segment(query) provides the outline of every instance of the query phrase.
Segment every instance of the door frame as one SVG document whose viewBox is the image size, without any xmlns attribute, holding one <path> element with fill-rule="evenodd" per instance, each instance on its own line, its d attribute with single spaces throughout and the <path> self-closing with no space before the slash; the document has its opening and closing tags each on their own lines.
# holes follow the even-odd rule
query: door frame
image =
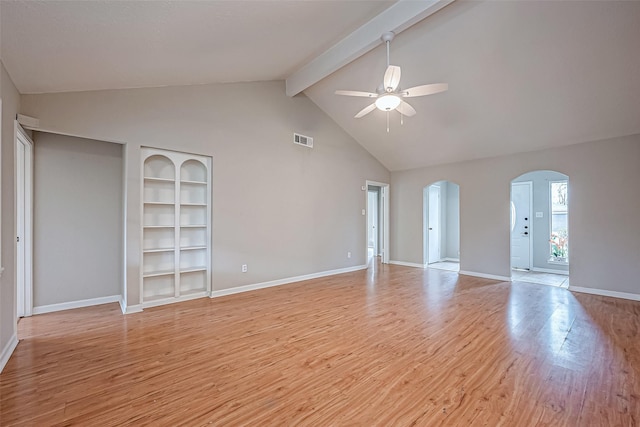
<svg viewBox="0 0 640 427">
<path fill-rule="evenodd" d="M 427 255 L 425 265 L 442 261 L 442 189 L 439 183 L 434 183 L 426 186 L 427 192 L 426 196 L 427 206 L 425 226 L 427 249 L 426 253 Z M 438 197 L 437 217 L 438 223 L 438 236 L 437 240 L 438 250 L 440 254 L 438 261 L 430 262 L 431 254 L 431 241 L 429 231 L 429 221 L 431 218 L 431 202 L 430 197 L 432 188 L 437 189 Z"/>
<path fill-rule="evenodd" d="M 15 185 L 14 203 L 15 209 L 16 259 L 16 317 L 27 317 L 32 315 L 33 309 L 33 197 L 34 143 L 16 119 L 14 125 L 14 135 L 15 153 L 14 157 Z M 24 155 L 21 159 L 19 146 L 24 146 Z M 22 245 L 17 244 L 20 237 Z"/>
<path fill-rule="evenodd" d="M 365 219 L 364 223 L 365 231 L 364 245 L 365 249 L 365 260 L 368 249 L 368 217 L 369 213 L 368 204 L 368 186 L 373 186 L 380 187 L 380 198 L 382 208 L 378 210 L 378 221 L 382 228 L 382 240 L 378 242 L 379 247 L 377 252 L 382 253 L 381 262 L 384 264 L 388 264 L 390 259 L 389 242 L 389 208 L 390 186 L 388 183 L 366 180 L 364 188 L 365 211 Z"/>
<path fill-rule="evenodd" d="M 511 206 L 513 202 L 513 197 L 512 193 L 514 184 L 527 184 L 529 191 L 529 259 L 529 271 L 532 271 L 533 265 L 533 234 L 534 222 L 532 217 L 533 211 L 533 181 L 522 181 L 514 182 L 513 179 L 510 183 L 510 202 L 509 206 L 511 211 Z M 510 231 L 509 260 L 510 267 L 510 271 L 514 270 L 513 269 L 512 260 L 512 235 L 513 231 Z"/>
<path fill-rule="evenodd" d="M 373 246 L 374 256 L 379 256 L 380 240 L 380 214 L 379 216 L 381 197 L 381 191 L 380 187 L 374 187 L 375 191 L 367 188 L 368 197 L 367 212 L 367 239 L 369 243 L 373 238 Z M 372 220 L 373 224 L 373 229 L 370 228 L 369 220 Z M 371 197 L 375 197 L 375 202 L 374 204 Z"/>
</svg>

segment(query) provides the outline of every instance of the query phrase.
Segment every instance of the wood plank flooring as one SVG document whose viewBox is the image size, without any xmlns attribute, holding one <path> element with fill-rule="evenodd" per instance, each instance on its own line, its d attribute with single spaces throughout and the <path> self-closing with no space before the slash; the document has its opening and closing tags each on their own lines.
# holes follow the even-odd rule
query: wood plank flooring
<svg viewBox="0 0 640 427">
<path fill-rule="evenodd" d="M 429 426 L 433 425 L 514 426 L 640 426 L 640 303 L 569 292 L 565 289 L 520 282 L 508 283 L 462 276 L 454 272 L 383 265 L 372 269 L 214 299 L 202 299 L 146 310 L 142 313 L 122 316 L 116 304 L 45 314 L 22 320 L 19 325 L 21 341 L 0 377 L 0 426 L 118 426 L 122 425 L 187 426 L 297 425 L 304 426 Z"/>
</svg>

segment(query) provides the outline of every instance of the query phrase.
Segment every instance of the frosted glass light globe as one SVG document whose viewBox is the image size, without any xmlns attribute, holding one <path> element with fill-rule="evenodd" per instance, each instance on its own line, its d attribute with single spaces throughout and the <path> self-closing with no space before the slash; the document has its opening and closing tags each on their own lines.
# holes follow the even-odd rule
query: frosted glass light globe
<svg viewBox="0 0 640 427">
<path fill-rule="evenodd" d="M 401 100 L 398 96 L 391 94 L 386 94 L 376 99 L 375 104 L 378 109 L 384 111 L 390 111 L 396 109 L 400 104 Z"/>
</svg>

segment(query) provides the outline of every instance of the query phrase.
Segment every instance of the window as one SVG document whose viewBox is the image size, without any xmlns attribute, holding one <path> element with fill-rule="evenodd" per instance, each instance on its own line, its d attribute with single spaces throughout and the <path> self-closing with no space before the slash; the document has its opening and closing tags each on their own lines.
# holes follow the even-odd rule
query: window
<svg viewBox="0 0 640 427">
<path fill-rule="evenodd" d="M 554 181 L 550 183 L 550 190 L 551 212 L 550 218 L 551 222 L 550 227 L 550 255 L 549 262 L 568 264 L 568 181 Z"/>
</svg>

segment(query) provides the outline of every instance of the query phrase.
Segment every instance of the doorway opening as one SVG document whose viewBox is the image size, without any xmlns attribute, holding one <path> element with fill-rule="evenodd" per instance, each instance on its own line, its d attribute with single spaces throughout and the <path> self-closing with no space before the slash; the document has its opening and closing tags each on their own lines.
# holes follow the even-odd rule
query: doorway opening
<svg viewBox="0 0 640 427">
<path fill-rule="evenodd" d="M 510 241 L 512 280 L 543 284 L 568 288 L 569 280 L 569 177 L 559 172 L 546 170 L 539 170 L 524 174 L 511 181 L 510 220 Z"/>
<path fill-rule="evenodd" d="M 459 185 L 445 180 L 433 183 L 423 189 L 423 250 L 424 258 L 423 262 L 427 267 L 459 272 L 460 254 L 460 192 Z"/>
<path fill-rule="evenodd" d="M 32 235 L 33 219 L 33 142 L 16 120 L 15 125 L 15 144 L 16 150 L 15 161 L 16 187 L 15 191 L 16 211 L 16 295 L 17 318 L 32 316 L 33 300 L 33 239 Z"/>
<path fill-rule="evenodd" d="M 373 261 L 374 265 L 378 262 L 385 263 L 389 263 L 389 253 L 388 249 L 389 241 L 389 184 L 372 181 L 366 181 L 366 186 L 364 187 L 366 195 L 366 245 L 367 261 L 369 266 Z"/>
</svg>

